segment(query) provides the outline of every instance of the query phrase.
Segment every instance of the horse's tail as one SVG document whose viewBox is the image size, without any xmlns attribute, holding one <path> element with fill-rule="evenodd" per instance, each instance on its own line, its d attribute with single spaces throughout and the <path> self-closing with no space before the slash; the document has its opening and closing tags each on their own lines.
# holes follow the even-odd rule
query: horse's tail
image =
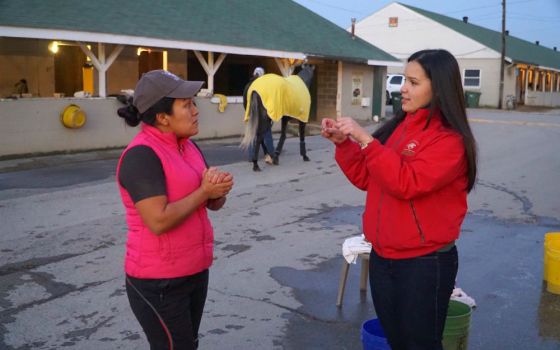
<svg viewBox="0 0 560 350">
<path fill-rule="evenodd" d="M 241 142 L 240 147 L 245 150 L 249 147 L 249 145 L 253 143 L 256 136 L 257 129 L 258 125 L 259 111 L 259 98 L 257 93 L 253 92 L 249 98 L 250 100 L 249 120 L 247 122 L 245 126 L 245 131 L 244 136 Z"/>
</svg>

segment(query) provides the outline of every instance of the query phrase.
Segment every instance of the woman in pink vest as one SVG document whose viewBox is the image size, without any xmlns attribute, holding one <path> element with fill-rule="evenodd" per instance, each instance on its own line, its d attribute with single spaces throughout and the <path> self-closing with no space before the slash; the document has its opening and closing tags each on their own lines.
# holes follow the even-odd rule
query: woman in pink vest
<svg viewBox="0 0 560 350">
<path fill-rule="evenodd" d="M 141 125 L 141 130 L 124 151 L 118 163 L 117 174 L 118 184 L 125 209 L 128 228 L 125 263 L 127 294 L 132 310 L 146 334 L 151 349 L 196 349 L 198 345 L 198 331 L 206 298 L 208 283 L 208 271 L 213 259 L 213 231 L 206 209 L 218 210 L 225 204 L 226 196 L 233 186 L 233 175 L 214 168 L 208 168 L 201 152 L 190 138 L 198 133 L 198 109 L 192 99 L 204 82 L 186 81 L 164 70 L 155 70 L 144 74 L 137 84 L 132 101 L 117 112 L 129 126 Z"/>
</svg>

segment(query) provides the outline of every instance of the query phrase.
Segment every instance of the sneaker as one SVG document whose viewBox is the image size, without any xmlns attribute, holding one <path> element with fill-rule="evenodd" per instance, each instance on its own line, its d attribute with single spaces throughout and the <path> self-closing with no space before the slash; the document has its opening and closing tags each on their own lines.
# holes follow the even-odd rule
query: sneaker
<svg viewBox="0 0 560 350">
<path fill-rule="evenodd" d="M 268 154 L 266 154 L 264 158 L 265 163 L 270 164 L 274 163 L 273 162 L 272 157 Z"/>
</svg>

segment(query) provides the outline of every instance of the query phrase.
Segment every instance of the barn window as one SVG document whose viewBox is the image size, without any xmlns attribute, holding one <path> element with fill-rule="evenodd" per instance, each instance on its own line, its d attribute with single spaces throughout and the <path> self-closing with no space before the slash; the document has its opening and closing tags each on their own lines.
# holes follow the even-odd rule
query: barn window
<svg viewBox="0 0 560 350">
<path fill-rule="evenodd" d="M 463 86 L 466 87 L 474 87 L 476 88 L 481 86 L 480 81 L 481 83 L 481 71 L 478 69 L 465 69 L 464 71 Z"/>
</svg>

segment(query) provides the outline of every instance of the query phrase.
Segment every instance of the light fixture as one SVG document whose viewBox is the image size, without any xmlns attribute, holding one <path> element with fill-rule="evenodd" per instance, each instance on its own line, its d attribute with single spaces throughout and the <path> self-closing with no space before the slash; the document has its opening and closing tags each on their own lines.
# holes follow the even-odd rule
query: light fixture
<svg viewBox="0 0 560 350">
<path fill-rule="evenodd" d="M 49 51 L 50 51 L 55 54 L 59 51 L 59 43 L 56 41 L 52 41 L 48 46 Z"/>
<path fill-rule="evenodd" d="M 151 49 L 147 49 L 140 47 L 138 47 L 137 52 L 137 56 L 140 56 L 142 52 L 146 52 L 150 53 L 151 51 Z"/>
</svg>

